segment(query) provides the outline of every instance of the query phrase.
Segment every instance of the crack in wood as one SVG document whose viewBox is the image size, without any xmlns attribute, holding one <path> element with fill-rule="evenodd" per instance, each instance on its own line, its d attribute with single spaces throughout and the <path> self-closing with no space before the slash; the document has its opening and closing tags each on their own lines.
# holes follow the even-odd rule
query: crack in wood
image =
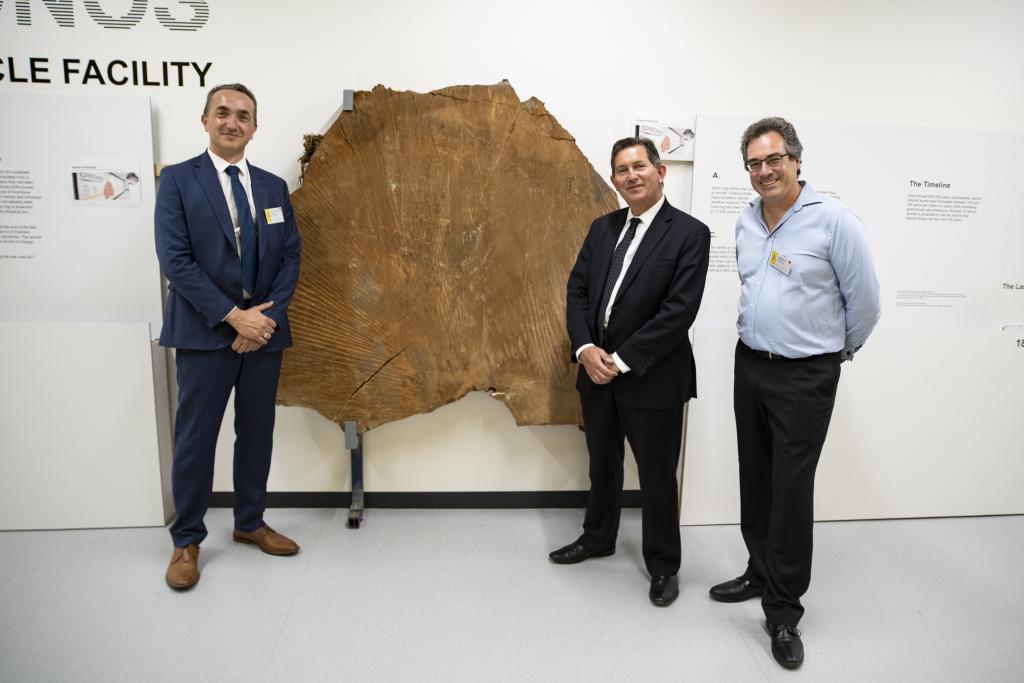
<svg viewBox="0 0 1024 683">
<path fill-rule="evenodd" d="M 400 355 L 406 351 L 410 346 L 407 346 L 402 349 L 387 359 L 383 364 L 361 383 L 352 393 L 338 412 L 333 421 L 337 422 L 349 404 L 362 389 L 371 381 L 386 367 Z"/>
</svg>

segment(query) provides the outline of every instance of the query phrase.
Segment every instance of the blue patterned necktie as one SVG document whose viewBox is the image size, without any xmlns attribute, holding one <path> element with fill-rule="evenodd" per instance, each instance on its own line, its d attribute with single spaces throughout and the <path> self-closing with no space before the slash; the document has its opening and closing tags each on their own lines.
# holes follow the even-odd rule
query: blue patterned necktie
<svg viewBox="0 0 1024 683">
<path fill-rule="evenodd" d="M 641 220 L 637 216 L 630 220 L 626 233 L 615 249 L 598 310 L 599 320 L 599 333 L 602 344 L 605 325 L 605 313 L 616 282 L 622 270 L 626 253 L 635 235 L 637 227 Z"/>
<path fill-rule="evenodd" d="M 231 165 L 225 169 L 231 180 L 232 193 L 237 210 L 240 231 L 242 280 L 243 289 L 252 297 L 254 291 L 257 271 L 258 251 L 256 229 L 246 193 L 239 178 L 239 167 Z"/>
</svg>

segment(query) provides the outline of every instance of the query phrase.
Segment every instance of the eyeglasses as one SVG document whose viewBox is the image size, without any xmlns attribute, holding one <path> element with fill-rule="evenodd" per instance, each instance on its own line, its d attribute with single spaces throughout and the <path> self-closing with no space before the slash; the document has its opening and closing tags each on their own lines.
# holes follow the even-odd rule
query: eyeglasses
<svg viewBox="0 0 1024 683">
<path fill-rule="evenodd" d="M 759 172 L 764 164 L 771 168 L 777 168 L 781 166 L 785 157 L 792 156 L 787 153 L 782 154 L 773 154 L 763 159 L 750 159 L 745 162 L 745 167 L 748 172 Z"/>
</svg>

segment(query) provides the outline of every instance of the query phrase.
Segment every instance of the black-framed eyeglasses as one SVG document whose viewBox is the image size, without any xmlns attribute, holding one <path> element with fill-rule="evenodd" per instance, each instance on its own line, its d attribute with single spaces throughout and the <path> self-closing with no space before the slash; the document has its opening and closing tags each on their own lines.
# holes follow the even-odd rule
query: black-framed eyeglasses
<svg viewBox="0 0 1024 683">
<path fill-rule="evenodd" d="M 763 159 L 750 159 L 745 162 L 745 167 L 748 172 L 759 172 L 764 164 L 771 168 L 777 168 L 781 166 L 785 157 L 792 157 L 787 153 L 782 154 L 773 154 Z"/>
</svg>

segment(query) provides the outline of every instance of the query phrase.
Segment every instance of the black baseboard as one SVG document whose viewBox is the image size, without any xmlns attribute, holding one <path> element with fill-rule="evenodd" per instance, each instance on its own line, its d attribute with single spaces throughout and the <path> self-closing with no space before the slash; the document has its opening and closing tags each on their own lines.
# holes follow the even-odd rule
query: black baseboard
<svg viewBox="0 0 1024 683">
<path fill-rule="evenodd" d="M 588 491 L 514 491 L 510 492 L 364 492 L 364 504 L 365 508 L 459 509 L 546 508 L 586 508 Z M 347 492 L 267 492 L 267 508 L 347 508 L 351 503 L 351 494 Z M 211 507 L 234 507 L 234 494 L 230 492 L 213 492 L 211 499 Z M 623 507 L 640 507 L 640 491 L 623 491 Z"/>
</svg>

